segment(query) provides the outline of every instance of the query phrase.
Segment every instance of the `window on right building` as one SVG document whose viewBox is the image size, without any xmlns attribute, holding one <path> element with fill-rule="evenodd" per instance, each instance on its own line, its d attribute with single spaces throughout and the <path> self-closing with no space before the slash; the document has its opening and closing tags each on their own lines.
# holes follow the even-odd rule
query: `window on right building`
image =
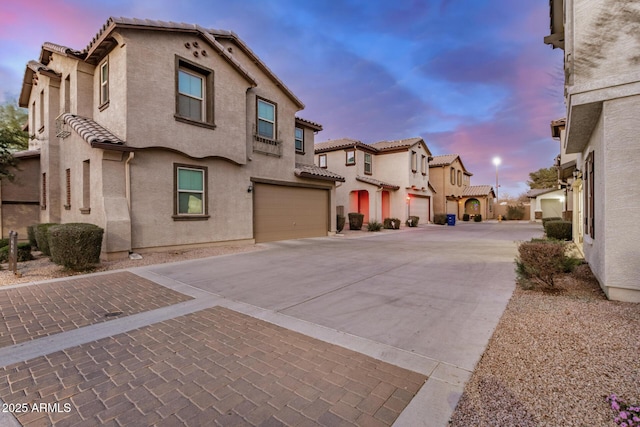
<svg viewBox="0 0 640 427">
<path fill-rule="evenodd" d="M 595 231 L 594 210 L 595 206 L 594 199 L 594 153 L 590 152 L 585 161 L 584 180 L 585 184 L 584 199 L 585 197 L 584 205 L 585 209 L 584 222 L 585 233 L 592 238 L 595 238 Z"/>
</svg>

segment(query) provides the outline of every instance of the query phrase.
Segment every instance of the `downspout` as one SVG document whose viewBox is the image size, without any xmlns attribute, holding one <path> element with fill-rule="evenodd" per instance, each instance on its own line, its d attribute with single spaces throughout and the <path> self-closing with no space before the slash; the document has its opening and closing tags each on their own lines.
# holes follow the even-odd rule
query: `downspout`
<svg viewBox="0 0 640 427">
<path fill-rule="evenodd" d="M 131 189 L 130 166 L 130 162 L 134 157 L 134 151 L 130 151 L 127 159 L 125 162 L 125 190 L 129 213 L 131 213 Z"/>
</svg>

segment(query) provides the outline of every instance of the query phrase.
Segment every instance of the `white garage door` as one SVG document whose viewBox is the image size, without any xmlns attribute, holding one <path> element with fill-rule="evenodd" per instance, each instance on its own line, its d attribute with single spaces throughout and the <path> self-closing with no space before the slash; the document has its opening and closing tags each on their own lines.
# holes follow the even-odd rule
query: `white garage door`
<svg viewBox="0 0 640 427">
<path fill-rule="evenodd" d="M 419 216 L 419 224 L 425 224 L 431 220 L 430 215 L 430 198 L 427 196 L 423 196 L 411 195 L 411 199 L 410 214 L 413 216 Z"/>
</svg>

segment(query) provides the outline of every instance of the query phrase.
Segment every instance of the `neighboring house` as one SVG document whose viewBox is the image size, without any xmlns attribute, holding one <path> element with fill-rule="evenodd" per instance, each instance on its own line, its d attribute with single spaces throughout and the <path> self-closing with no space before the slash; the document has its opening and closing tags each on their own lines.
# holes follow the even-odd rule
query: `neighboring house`
<svg viewBox="0 0 640 427">
<path fill-rule="evenodd" d="M 430 182 L 434 188 L 436 193 L 434 197 L 434 214 L 453 214 L 460 219 L 465 213 L 471 216 L 482 215 L 482 219 L 491 219 L 495 217 L 494 200 L 495 196 L 493 187 L 489 185 L 471 186 L 470 181 L 472 174 L 467 170 L 458 154 L 447 154 L 433 157 L 429 165 Z"/>
<path fill-rule="evenodd" d="M 26 227 L 39 222 L 40 209 L 39 194 L 39 166 L 40 152 L 36 150 L 22 151 L 14 153 L 14 158 L 18 161 L 17 166 L 9 169 L 14 175 L 14 180 L 4 179 L 0 180 L 0 219 L 2 238 L 8 238 L 10 230 L 18 232 L 18 241 L 28 241 Z"/>
<path fill-rule="evenodd" d="M 609 299 L 640 302 L 640 252 L 639 248 L 640 232 L 635 214 L 640 206 L 640 144 L 637 139 L 640 134 L 640 89 L 638 22 L 636 18 L 640 12 L 640 3 L 631 1 L 615 2 L 604 0 L 550 0 L 551 34 L 545 38 L 545 43 L 564 50 L 565 98 L 567 109 L 566 129 L 561 148 L 561 165 L 569 162 L 564 158 L 568 154 L 575 155 L 575 179 L 572 184 L 574 199 L 578 204 L 573 211 L 574 229 L 582 239 L 582 248 L 586 259 Z"/>
<path fill-rule="evenodd" d="M 351 139 L 342 139 L 326 141 L 315 145 L 316 163 L 317 167 L 326 168 L 346 178 L 345 182 L 337 187 L 336 192 L 337 213 L 346 215 L 351 212 L 358 212 L 364 214 L 364 222 L 375 221 L 381 222 L 386 218 L 398 218 L 404 223 L 410 215 L 419 217 L 419 223 L 426 223 L 432 220 L 432 202 L 433 192 L 429 184 L 429 170 L 428 165 L 431 154 L 422 138 L 416 137 L 400 140 L 379 142 L 372 144 L 367 144 Z"/>
<path fill-rule="evenodd" d="M 335 182 L 344 178 L 313 165 L 314 134 L 322 129 L 321 125 L 295 116 L 305 106 L 235 33 L 187 24 L 111 17 L 82 52 L 51 43 L 43 44 L 39 59 L 27 65 L 19 104 L 29 109 L 30 149 L 40 150 L 39 180 L 40 222 L 89 222 L 104 227 L 103 257 L 110 258 L 140 251 L 179 247 L 195 247 L 224 242 L 252 242 L 327 235 L 335 231 Z"/>
<path fill-rule="evenodd" d="M 525 195 L 531 199 L 530 208 L 530 217 L 532 221 L 539 222 L 544 218 L 563 218 L 564 216 L 566 199 L 566 193 L 564 189 L 552 188 L 548 188 L 544 189 L 531 189 Z"/>
</svg>

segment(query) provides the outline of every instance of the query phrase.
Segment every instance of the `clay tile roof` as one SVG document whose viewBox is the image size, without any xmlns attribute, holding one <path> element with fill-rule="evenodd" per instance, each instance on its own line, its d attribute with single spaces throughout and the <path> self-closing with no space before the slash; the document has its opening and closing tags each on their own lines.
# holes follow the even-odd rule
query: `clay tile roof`
<svg viewBox="0 0 640 427">
<path fill-rule="evenodd" d="M 97 143 L 102 143 L 120 145 L 124 145 L 125 142 L 103 127 L 91 119 L 67 113 L 62 116 L 62 120 L 67 124 L 87 142 L 90 144 Z"/>
<path fill-rule="evenodd" d="M 319 131 L 323 130 L 323 128 L 321 124 L 296 116 L 295 118 L 296 122 L 296 124 L 300 124 L 302 125 L 313 129 Z"/>
<path fill-rule="evenodd" d="M 462 197 L 487 196 L 493 191 L 492 185 L 479 185 L 477 186 L 469 186 L 463 189 Z"/>
<path fill-rule="evenodd" d="M 527 197 L 531 198 L 535 198 L 540 195 L 552 192 L 558 190 L 558 188 L 547 188 L 543 189 L 530 189 L 526 194 Z"/>
<path fill-rule="evenodd" d="M 78 57 L 83 57 L 83 52 L 61 45 L 50 42 L 45 42 L 42 46 L 43 49 L 59 53 L 65 55 L 70 55 Z"/>
<path fill-rule="evenodd" d="M 38 150 L 26 150 L 22 151 L 18 151 L 12 154 L 14 158 L 26 159 L 27 158 L 40 157 L 40 151 Z"/>
<path fill-rule="evenodd" d="M 380 151 L 391 150 L 402 148 L 408 148 L 412 146 L 418 142 L 422 140 L 422 138 L 416 137 L 404 139 L 399 140 L 387 141 L 381 141 L 370 145 Z"/>
<path fill-rule="evenodd" d="M 442 155 L 434 156 L 432 161 L 429 164 L 430 167 L 433 167 L 449 165 L 455 161 L 459 156 L 458 154 L 445 154 L 447 155 Z"/>
<path fill-rule="evenodd" d="M 374 185 L 380 187 L 393 190 L 397 190 L 401 187 L 395 185 L 386 183 L 369 177 L 357 176 L 356 175 L 356 180 Z"/>
<path fill-rule="evenodd" d="M 314 145 L 315 153 L 327 152 L 349 147 L 361 146 L 364 145 L 362 142 L 352 139 L 348 138 L 340 138 L 342 139 L 333 140 L 317 143 Z"/>
<path fill-rule="evenodd" d="M 27 64 L 27 67 L 31 70 L 36 73 L 41 72 L 52 75 L 60 76 L 60 74 L 56 72 L 56 71 L 49 68 L 45 65 L 39 62 L 34 60 L 30 60 Z"/>
<path fill-rule="evenodd" d="M 299 177 L 306 178 L 318 179 L 322 180 L 335 181 L 345 182 L 345 178 L 335 173 L 323 168 L 313 165 L 296 163 L 296 166 L 294 170 L 295 175 Z"/>
</svg>

